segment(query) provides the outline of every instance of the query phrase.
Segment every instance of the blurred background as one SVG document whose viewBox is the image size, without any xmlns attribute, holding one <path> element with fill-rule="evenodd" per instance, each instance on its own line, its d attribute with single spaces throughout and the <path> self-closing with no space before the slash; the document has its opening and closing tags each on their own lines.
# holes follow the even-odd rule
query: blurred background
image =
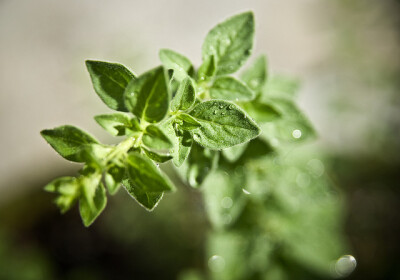
<svg viewBox="0 0 400 280">
<path fill-rule="evenodd" d="M 122 192 L 109 199 L 107 209 L 90 229 L 83 228 L 77 208 L 61 216 L 52 201 L 53 196 L 41 190 L 44 185 L 58 176 L 75 174 L 80 165 L 67 162 L 56 154 L 39 135 L 40 130 L 66 124 L 72 124 L 87 130 L 107 144 L 113 141 L 93 120 L 94 115 L 110 111 L 93 92 L 83 61 L 90 59 L 120 62 L 139 74 L 159 63 L 158 49 L 170 48 L 188 56 L 197 67 L 200 63 L 202 41 L 209 30 L 218 22 L 241 11 L 253 10 L 256 17 L 256 37 L 255 54 L 267 53 L 270 71 L 296 78 L 301 85 L 297 101 L 318 131 L 318 140 L 310 144 L 322 154 L 331 176 L 344 194 L 342 198 L 344 215 L 343 233 L 349 245 L 348 250 L 357 260 L 357 268 L 347 279 L 400 279 L 400 194 L 400 103 L 400 1 L 392 0 L 294 0 L 278 1 L 270 0 L 134 1 L 122 0 L 52 1 L 48 0 L 24 1 L 0 0 L 0 127 L 2 132 L 0 150 L 0 279 L 176 279 L 181 271 L 188 268 L 204 269 L 204 242 L 209 225 L 199 193 L 186 187 L 165 198 L 153 213 L 148 213 Z"/>
</svg>

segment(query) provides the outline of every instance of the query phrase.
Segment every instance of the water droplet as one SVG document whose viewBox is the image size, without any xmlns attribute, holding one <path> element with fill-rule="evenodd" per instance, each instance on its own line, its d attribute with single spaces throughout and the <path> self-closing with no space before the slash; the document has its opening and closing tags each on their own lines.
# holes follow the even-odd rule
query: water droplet
<svg viewBox="0 0 400 280">
<path fill-rule="evenodd" d="M 249 195 L 251 194 L 249 191 L 243 188 L 242 190 L 244 194 Z"/>
<path fill-rule="evenodd" d="M 196 140 L 200 140 L 201 139 L 199 134 L 195 133 L 194 135 L 193 133 L 193 138 Z"/>
<path fill-rule="evenodd" d="M 255 87 L 257 87 L 259 84 L 259 80 L 257 79 L 252 79 L 250 82 L 250 86 Z"/>
<path fill-rule="evenodd" d="M 237 102 L 240 100 L 237 98 L 234 100 Z"/>
<path fill-rule="evenodd" d="M 229 105 L 228 108 L 230 110 L 234 108 L 233 105 Z"/>
<path fill-rule="evenodd" d="M 192 167 L 189 171 L 189 184 L 193 187 L 197 187 L 198 185 L 197 179 L 196 178 L 198 174 L 198 169 L 194 167 Z"/>
<path fill-rule="evenodd" d="M 311 181 L 309 175 L 305 173 L 299 173 L 296 177 L 296 182 L 298 186 L 304 188 L 309 186 Z"/>
<path fill-rule="evenodd" d="M 222 109 L 225 107 L 222 105 L 220 105 L 219 108 Z"/>
<path fill-rule="evenodd" d="M 225 266 L 225 262 L 224 258 L 218 255 L 214 255 L 209 259 L 208 264 L 208 266 L 211 271 L 216 272 L 220 272 L 224 270 Z"/>
<path fill-rule="evenodd" d="M 318 177 L 322 176 L 325 170 L 324 164 L 318 159 L 311 159 L 307 164 L 310 169 L 310 170 L 314 176 Z"/>
<path fill-rule="evenodd" d="M 130 96 L 134 96 L 134 94 L 136 93 L 132 92 L 131 91 Z"/>
<path fill-rule="evenodd" d="M 229 214 L 224 214 L 222 217 L 222 222 L 227 225 L 228 224 L 230 224 L 232 220 L 232 216 Z"/>
<path fill-rule="evenodd" d="M 271 146 L 273 147 L 277 147 L 279 144 L 279 140 L 276 138 L 272 138 L 270 141 Z"/>
<path fill-rule="evenodd" d="M 247 117 L 246 113 L 244 116 L 245 120 Z"/>
<path fill-rule="evenodd" d="M 224 197 L 221 201 L 221 205 L 222 207 L 227 209 L 231 208 L 233 204 L 233 200 L 229 197 Z"/>
<path fill-rule="evenodd" d="M 225 112 L 222 112 L 221 115 L 225 115 Z"/>
<path fill-rule="evenodd" d="M 349 255 L 344 255 L 337 260 L 335 264 L 335 272 L 341 277 L 343 277 L 347 276 L 353 272 L 357 265 L 357 261 L 356 260 L 353 256 Z"/>
<path fill-rule="evenodd" d="M 293 130 L 292 134 L 293 138 L 298 139 L 302 136 L 302 134 L 301 130 L 297 129 L 296 129 L 294 130 Z"/>
<path fill-rule="evenodd" d="M 231 41 L 229 38 L 227 38 L 223 40 L 223 44 L 228 45 L 232 42 Z"/>
<path fill-rule="evenodd" d="M 215 115 L 219 112 L 217 110 L 214 110 L 213 114 Z"/>
</svg>

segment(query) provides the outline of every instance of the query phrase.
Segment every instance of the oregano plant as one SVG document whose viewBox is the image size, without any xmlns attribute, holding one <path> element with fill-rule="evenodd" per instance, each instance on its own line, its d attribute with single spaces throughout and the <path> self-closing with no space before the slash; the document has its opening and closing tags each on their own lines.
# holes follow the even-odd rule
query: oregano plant
<svg viewBox="0 0 400 280">
<path fill-rule="evenodd" d="M 270 75 L 265 55 L 258 56 L 245 70 L 241 69 L 252 53 L 254 38 L 254 16 L 252 12 L 245 12 L 234 16 L 217 25 L 207 35 L 202 46 L 202 64 L 196 68 L 186 56 L 164 48 L 158 53 L 162 64 L 138 76 L 121 64 L 101 61 L 87 60 L 86 64 L 94 89 L 105 105 L 117 112 L 94 116 L 95 121 L 111 135 L 124 137 L 118 145 L 103 144 L 90 134 L 74 126 L 66 125 L 41 131 L 43 138 L 65 159 L 83 164 L 78 176 L 58 178 L 46 185 L 45 190 L 56 194 L 55 202 L 63 214 L 78 202 L 83 225 L 90 226 L 103 211 L 107 203 L 107 195 L 114 195 L 122 188 L 147 210 L 152 211 L 166 193 L 176 190 L 174 184 L 158 165 L 169 162 L 187 185 L 203 193 L 205 209 L 213 229 L 209 234 L 206 252 L 209 268 L 208 279 L 287 279 L 291 272 L 286 269 L 286 264 L 296 264 L 325 277 L 329 272 L 331 261 L 342 252 L 340 236 L 337 231 L 340 216 L 336 200 L 332 193 L 330 180 L 323 176 L 324 166 L 318 158 L 311 158 L 305 162 L 291 155 L 294 144 L 314 137 L 315 133 L 309 122 L 293 101 L 298 84 L 279 76 Z M 196 271 L 190 271 L 180 279 L 204 279 L 205 275 Z M 294 269 L 292 274 L 298 279 L 308 279 L 308 272 L 301 278 L 298 270 Z M 315 232 L 310 223 L 319 228 Z"/>
<path fill-rule="evenodd" d="M 305 163 L 289 156 L 294 144 L 315 137 L 315 132 L 307 119 L 295 104 L 294 99 L 297 83 L 269 73 L 266 56 L 258 56 L 245 70 L 241 69 L 252 53 L 254 38 L 254 16 L 252 12 L 245 12 L 234 16 L 217 25 L 207 34 L 202 47 L 202 64 L 196 68 L 186 56 L 164 48 L 158 53 L 162 64 L 138 76 L 121 64 L 101 61 L 87 60 L 86 64 L 95 92 L 114 113 L 94 116 L 95 121 L 111 135 L 125 137 L 118 145 L 101 144 L 94 136 L 76 127 L 67 125 L 41 131 L 43 138 L 65 159 L 83 164 L 76 177 L 67 176 L 56 179 L 45 186 L 45 190 L 56 194 L 55 202 L 63 214 L 78 202 L 83 225 L 90 226 L 103 211 L 107 203 L 107 195 L 114 195 L 122 188 L 147 210 L 153 210 L 166 193 L 174 191 L 175 185 L 159 167 L 159 163 L 169 162 L 187 185 L 203 192 L 206 212 L 213 228 L 208 237 L 207 256 L 211 279 L 282 279 L 285 262 L 298 263 L 317 273 L 326 273 L 329 269 L 329 262 L 341 252 L 340 239 L 336 229 L 338 223 L 335 199 L 326 194 L 331 187 L 328 179 L 323 176 L 323 164 L 316 158 Z M 308 226 L 311 220 L 314 224 L 325 223 L 315 236 Z M 203 279 L 204 275 L 190 272 L 185 279 Z M 307 206 L 301 211 L 293 211 L 300 203 Z M 301 187 L 304 195 L 292 197 L 300 192 L 294 185 Z M 329 250 L 315 249 L 330 244 Z"/>
</svg>

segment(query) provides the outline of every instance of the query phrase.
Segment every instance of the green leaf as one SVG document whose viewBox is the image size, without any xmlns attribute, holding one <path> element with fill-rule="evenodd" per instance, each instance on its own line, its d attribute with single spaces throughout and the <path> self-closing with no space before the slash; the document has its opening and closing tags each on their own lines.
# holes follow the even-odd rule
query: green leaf
<svg viewBox="0 0 400 280">
<path fill-rule="evenodd" d="M 101 173 L 89 173 L 83 175 L 78 179 L 82 189 L 82 192 L 79 205 L 80 209 L 80 214 L 83 221 L 83 224 L 87 227 L 91 225 L 104 209 L 107 203 L 107 199 L 105 190 L 104 185 L 100 182 L 101 178 Z"/>
<path fill-rule="evenodd" d="M 280 98 L 292 100 L 294 99 L 299 88 L 299 81 L 280 75 L 274 75 L 269 78 L 268 81 L 263 89 L 262 93 L 262 97 L 269 98 Z"/>
<path fill-rule="evenodd" d="M 257 101 L 242 104 L 242 106 L 249 115 L 251 116 L 259 123 L 271 122 L 271 121 L 275 120 L 281 116 L 281 113 L 272 105 L 265 103 L 263 103 L 257 100 Z"/>
<path fill-rule="evenodd" d="M 173 157 L 173 161 L 174 165 L 178 167 L 181 166 L 188 156 L 193 142 L 191 133 L 184 130 L 180 130 L 179 124 L 172 118 L 162 124 L 161 127 L 170 140 L 173 144 L 173 148 L 171 149 L 171 153 Z"/>
<path fill-rule="evenodd" d="M 190 115 L 185 113 L 181 113 L 177 116 L 177 120 L 176 124 L 178 124 L 179 129 L 188 130 L 192 130 L 197 128 L 201 126 L 201 124 L 194 118 Z"/>
<path fill-rule="evenodd" d="M 259 93 L 263 88 L 267 80 L 267 65 L 266 58 L 264 55 L 260 55 L 247 70 L 242 73 L 241 78 L 247 85 L 250 89 L 257 93 Z"/>
<path fill-rule="evenodd" d="M 123 185 L 125 188 L 134 199 L 142 206 L 149 211 L 152 211 L 158 204 L 161 200 L 163 196 L 164 192 L 148 192 L 138 187 L 128 178 L 123 180 Z"/>
<path fill-rule="evenodd" d="M 154 125 L 148 125 L 145 130 L 142 138 L 143 144 L 147 146 L 149 148 L 162 150 L 160 149 L 168 149 L 173 147 L 173 145 L 169 139 L 160 128 Z"/>
<path fill-rule="evenodd" d="M 268 101 L 282 113 L 282 117 L 275 122 L 267 123 L 263 125 L 263 133 L 262 137 L 268 139 L 273 146 L 277 146 L 280 144 L 285 144 L 305 141 L 316 137 L 316 133 L 306 116 L 305 116 L 292 100 L 287 99 L 283 98 L 269 98 Z"/>
<path fill-rule="evenodd" d="M 80 151 L 79 158 L 81 162 L 85 162 L 86 164 L 95 168 L 97 168 L 102 169 L 106 163 L 105 160 L 106 156 L 111 153 L 111 152 L 114 148 L 115 147 L 111 147 L 100 144 L 88 144 L 90 145 L 85 145 Z"/>
<path fill-rule="evenodd" d="M 165 154 L 157 153 L 148 149 L 144 147 L 142 147 L 142 148 L 146 155 L 148 157 L 152 160 L 161 163 L 163 163 L 167 161 L 172 159 L 174 157 L 168 154 Z"/>
<path fill-rule="evenodd" d="M 67 125 L 50 129 L 42 130 L 41 133 L 42 137 L 63 157 L 66 159 L 77 162 L 83 162 L 80 158 L 80 152 L 83 147 L 88 144 L 97 143 L 97 140 L 87 133 L 73 126 Z"/>
<path fill-rule="evenodd" d="M 233 162 L 234 162 L 240 158 L 240 157 L 246 149 L 248 145 L 251 142 L 247 142 L 242 144 L 241 144 L 222 150 L 223 157 L 224 156 L 228 161 Z"/>
<path fill-rule="evenodd" d="M 205 101 L 197 105 L 190 114 L 202 125 L 193 131 L 193 139 L 202 146 L 212 149 L 222 149 L 246 142 L 256 137 L 260 134 L 261 130 L 251 118 L 247 116 L 245 112 L 233 103 L 221 100 Z"/>
<path fill-rule="evenodd" d="M 242 168 L 238 168 L 234 172 L 230 172 L 229 175 L 219 170 L 214 172 L 209 175 L 204 183 L 204 189 L 203 187 L 205 201 L 207 201 L 206 206 L 207 213 L 212 224 L 219 229 L 233 224 L 243 210 L 247 200 L 247 196 L 243 193 L 243 189 L 246 185 L 246 177 Z"/>
<path fill-rule="evenodd" d="M 57 193 L 58 197 L 55 200 L 56 205 L 60 208 L 62 214 L 70 209 L 76 201 L 79 196 L 79 184 L 76 179 L 77 178 L 71 177 L 62 177 L 57 179 L 56 179 L 46 185 L 44 189 L 49 192 Z"/>
<path fill-rule="evenodd" d="M 142 120 L 152 123 L 160 122 L 168 112 L 170 100 L 170 92 L 168 86 L 168 76 L 164 68 L 160 66 L 143 74 L 129 84 L 125 92 L 125 102 L 128 109 L 135 115 Z"/>
<path fill-rule="evenodd" d="M 135 116 L 133 118 L 126 114 L 120 113 L 115 113 L 111 114 L 98 115 L 94 117 L 95 121 L 109 133 L 115 136 L 121 136 L 129 134 L 131 132 L 140 131 L 140 128 L 138 120 Z"/>
<path fill-rule="evenodd" d="M 199 66 L 198 73 L 198 80 L 202 81 L 205 80 L 210 79 L 208 78 L 213 77 L 216 71 L 216 64 L 215 60 L 214 55 L 210 55 L 205 59 L 200 67 Z"/>
<path fill-rule="evenodd" d="M 167 176 L 161 172 L 159 168 L 149 159 L 143 155 L 134 152 L 129 154 L 127 160 L 127 173 L 132 184 L 136 187 L 146 192 L 156 192 L 171 191 L 175 189 L 173 185 Z M 130 186 L 125 186 L 128 192 L 132 194 L 133 190 L 128 187 Z"/>
<path fill-rule="evenodd" d="M 121 111 L 128 111 L 125 106 L 124 99 L 124 92 L 130 81 L 134 79 L 135 75 L 129 71 L 126 67 L 120 64 L 98 61 L 87 60 L 86 65 L 90 75 L 93 85 L 95 91 L 105 104 L 110 108 L 114 110 Z"/>
<path fill-rule="evenodd" d="M 185 78 L 181 83 L 176 94 L 171 103 L 171 110 L 174 112 L 180 110 L 184 111 L 188 109 L 194 104 L 196 96 L 195 95 L 195 91 L 193 83 L 191 79 L 192 78 Z"/>
<path fill-rule="evenodd" d="M 194 69 L 189 59 L 182 55 L 174 51 L 167 49 L 161 49 L 159 53 L 159 56 L 161 61 L 165 68 L 169 69 L 173 69 L 174 73 L 173 76 L 177 81 L 182 81 L 188 76 L 192 76 L 194 72 Z"/>
<path fill-rule="evenodd" d="M 254 29 L 254 17 L 252 12 L 246 12 L 234 16 L 219 24 L 210 31 L 206 37 L 202 49 L 202 53 L 203 61 L 207 61 L 208 58 L 213 55 L 216 62 L 217 68 L 216 75 L 223 75 L 236 72 L 244 63 L 248 58 L 251 53 L 253 45 Z"/>
<path fill-rule="evenodd" d="M 215 80 L 210 89 L 210 94 L 211 98 L 216 99 L 221 99 L 235 101 L 246 101 L 254 99 L 255 95 L 253 91 L 240 81 L 233 77 L 227 76 L 219 77 Z"/>
<path fill-rule="evenodd" d="M 204 148 L 197 144 L 193 144 L 188 160 L 187 175 L 186 173 L 188 183 L 195 188 L 200 187 L 200 186 L 208 175 L 216 168 L 218 161 L 219 157 L 219 153 L 210 149 Z"/>
<path fill-rule="evenodd" d="M 107 188 L 110 194 L 112 195 L 116 194 L 119 189 L 121 185 L 121 183 L 124 178 L 126 173 L 125 171 L 125 167 L 115 163 L 113 163 L 108 169 L 104 176 L 104 180 Z"/>
</svg>

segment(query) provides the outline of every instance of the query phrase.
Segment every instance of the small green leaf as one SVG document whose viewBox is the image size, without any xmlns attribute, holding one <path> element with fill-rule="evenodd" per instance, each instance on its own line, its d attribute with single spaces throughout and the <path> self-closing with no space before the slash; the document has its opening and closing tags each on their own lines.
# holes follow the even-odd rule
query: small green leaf
<svg viewBox="0 0 400 280">
<path fill-rule="evenodd" d="M 86 145 L 81 149 L 79 154 L 79 158 L 81 162 L 85 162 L 86 164 L 95 168 L 104 168 L 105 163 L 106 165 L 105 159 L 108 154 L 113 150 L 113 147 L 107 146 L 100 144 L 90 144 Z"/>
<path fill-rule="evenodd" d="M 243 187 L 246 186 L 246 178 L 243 168 L 238 168 L 229 173 L 229 175 L 221 170 L 217 170 L 208 176 L 203 187 L 204 198 L 208 203 L 205 205 L 210 222 L 217 228 L 224 228 L 234 223 L 238 218 L 242 212 L 247 202 L 247 197 L 243 192 Z"/>
<path fill-rule="evenodd" d="M 60 208 L 62 214 L 70 209 L 76 201 L 79 196 L 79 184 L 76 179 L 77 178 L 71 177 L 62 177 L 57 179 L 56 179 L 51 182 L 47 185 L 46 185 L 44 189 L 49 192 L 57 193 L 58 197 L 55 200 L 56 205 Z"/>
<path fill-rule="evenodd" d="M 292 100 L 287 99 L 283 98 L 271 98 L 267 100 L 282 113 L 281 118 L 274 122 L 266 123 L 263 126 L 263 133 L 262 137 L 268 139 L 270 143 L 276 146 L 280 144 L 285 144 L 299 142 L 315 138 L 316 133 L 308 119 L 301 111 Z"/>
<path fill-rule="evenodd" d="M 144 147 L 142 147 L 142 149 L 145 153 L 147 157 L 148 157 L 152 160 L 161 163 L 163 163 L 167 161 L 172 159 L 174 157 L 168 154 L 165 154 L 157 153 L 148 149 Z"/>
<path fill-rule="evenodd" d="M 91 225 L 104 209 L 107 203 L 107 199 L 105 190 L 104 185 L 100 182 L 101 178 L 101 173 L 91 173 L 85 174 L 78 178 L 80 184 L 82 189 L 82 192 L 79 205 L 80 209 L 80 214 L 83 221 L 83 224 L 87 227 Z"/>
<path fill-rule="evenodd" d="M 131 132 L 140 131 L 139 123 L 137 118 L 133 116 L 133 118 L 126 114 L 120 113 L 115 113 L 111 114 L 98 115 L 94 117 L 95 121 L 109 133 L 115 136 L 120 136 L 129 134 Z"/>
<path fill-rule="evenodd" d="M 211 98 L 216 99 L 221 99 L 233 101 L 246 101 L 254 99 L 255 95 L 253 91 L 240 81 L 233 77 L 227 76 L 219 77 L 215 80 L 210 89 L 210 94 Z"/>
<path fill-rule="evenodd" d="M 142 189 L 139 187 L 135 186 L 135 185 L 129 178 L 123 180 L 123 185 L 125 188 L 134 199 L 142 206 L 149 211 L 152 211 L 158 204 L 161 200 L 163 196 L 164 192 L 147 192 Z"/>
<path fill-rule="evenodd" d="M 188 114 L 184 113 L 180 113 L 177 117 L 177 123 L 179 123 L 179 128 L 185 130 L 192 130 L 197 128 L 201 126 L 201 124 L 194 118 Z M 181 122 L 181 123 L 179 122 L 180 120 Z"/>
<path fill-rule="evenodd" d="M 247 86 L 255 92 L 258 93 L 262 90 L 267 80 L 267 65 L 266 58 L 264 55 L 260 55 L 247 70 L 242 73 L 241 78 L 247 85 Z"/>
<path fill-rule="evenodd" d="M 187 180 L 190 185 L 195 188 L 200 187 L 200 186 L 208 175 L 216 168 L 218 161 L 219 157 L 219 153 L 210 149 L 204 148 L 197 144 L 193 144 L 188 160 L 187 176 Z"/>
<path fill-rule="evenodd" d="M 87 133 L 73 126 L 67 125 L 50 129 L 42 130 L 41 135 L 60 155 L 66 159 L 77 162 L 83 162 L 80 158 L 80 152 L 83 147 L 88 144 L 97 143 L 99 142 L 96 139 Z"/>
<path fill-rule="evenodd" d="M 159 168 L 149 159 L 143 155 L 136 153 L 129 153 L 127 160 L 127 173 L 131 182 L 135 187 L 139 188 L 145 192 L 156 192 L 171 191 L 175 189 L 173 185 L 167 176 L 161 172 Z M 130 186 L 125 186 L 128 192 L 132 194 L 133 190 L 128 187 Z"/>
<path fill-rule="evenodd" d="M 194 104 L 195 100 L 195 91 L 193 83 L 191 79 L 192 78 L 185 78 L 181 83 L 176 94 L 171 103 L 171 110 L 174 112 L 180 110 L 184 111 L 188 109 Z"/>
<path fill-rule="evenodd" d="M 159 53 L 159 56 L 161 61 L 165 68 L 169 69 L 173 69 L 174 73 L 173 76 L 177 81 L 182 81 L 188 76 L 192 76 L 194 72 L 194 69 L 189 59 L 182 55 L 174 51 L 167 49 L 161 49 Z"/>
<path fill-rule="evenodd" d="M 184 130 L 180 130 L 179 126 L 172 117 L 171 119 L 163 123 L 161 127 L 165 133 L 173 144 L 173 148 L 171 149 L 171 153 L 173 157 L 173 161 L 174 165 L 178 167 L 181 166 L 188 156 L 193 142 L 191 133 Z"/>
<path fill-rule="evenodd" d="M 160 128 L 154 125 L 148 125 L 145 130 L 142 138 L 143 144 L 147 146 L 148 148 L 161 150 L 162 149 L 168 149 L 173 147 L 173 145 L 169 139 Z"/>
<path fill-rule="evenodd" d="M 296 94 L 299 88 L 299 81 L 280 75 L 274 75 L 269 78 L 268 81 L 263 89 L 262 93 L 262 97 L 269 98 L 277 98 L 293 100 L 296 96 Z"/>
<path fill-rule="evenodd" d="M 251 143 L 252 142 L 248 142 L 241 144 L 222 150 L 223 157 L 224 156 L 228 161 L 233 162 L 234 162 L 240 158 L 240 157 L 246 149 L 249 143 Z"/>
<path fill-rule="evenodd" d="M 124 98 L 124 92 L 130 81 L 134 79 L 135 75 L 129 71 L 126 67 L 120 64 L 98 61 L 87 60 L 86 65 L 90 75 L 93 85 L 95 91 L 105 104 L 111 109 L 125 112 L 129 110 L 125 107 Z"/>
<path fill-rule="evenodd" d="M 207 61 L 208 58 L 213 55 L 216 62 L 217 68 L 216 75 L 223 75 L 236 72 L 244 63 L 248 58 L 251 53 L 253 45 L 254 29 L 254 17 L 252 12 L 246 12 L 234 16 L 219 24 L 210 31 L 206 37 L 202 49 L 202 53 L 203 61 Z"/>
<path fill-rule="evenodd" d="M 202 125 L 193 131 L 193 139 L 202 146 L 212 149 L 222 149 L 226 148 L 249 141 L 259 135 L 261 131 L 257 125 L 244 111 L 234 104 L 223 100 L 213 100 L 204 102 L 197 105 L 190 114 Z"/>
<path fill-rule="evenodd" d="M 281 116 L 281 114 L 274 106 L 257 100 L 257 101 L 242 104 L 242 106 L 249 115 L 251 116 L 259 123 L 271 122 L 271 121 L 275 120 Z"/>
<path fill-rule="evenodd" d="M 199 67 L 198 72 L 198 80 L 202 81 L 205 80 L 209 79 L 209 78 L 214 76 L 216 71 L 216 64 L 215 60 L 214 55 L 210 55 L 204 60 L 202 65 Z"/>
<path fill-rule="evenodd" d="M 136 116 L 141 119 L 151 123 L 155 123 L 160 121 L 164 118 L 168 111 L 171 97 L 168 85 L 168 76 L 164 68 L 160 66 L 143 74 L 129 84 L 125 92 L 125 102 L 128 109 Z"/>
<path fill-rule="evenodd" d="M 119 165 L 115 163 L 113 163 L 108 169 L 104 176 L 104 180 L 107 188 L 110 194 L 112 195 L 116 194 L 119 189 L 121 185 L 121 183 L 124 178 L 126 173 L 125 171 L 125 167 Z"/>
</svg>

